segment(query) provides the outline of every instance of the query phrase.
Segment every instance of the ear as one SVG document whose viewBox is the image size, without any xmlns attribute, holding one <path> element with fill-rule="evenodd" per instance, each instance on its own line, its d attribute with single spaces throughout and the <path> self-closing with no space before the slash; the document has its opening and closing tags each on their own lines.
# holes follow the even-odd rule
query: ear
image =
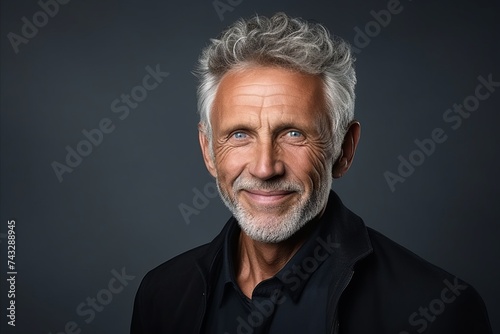
<svg viewBox="0 0 500 334">
<path fill-rule="evenodd" d="M 208 170 L 213 177 L 217 177 L 216 169 L 215 167 L 215 163 L 210 154 L 210 142 L 208 137 L 204 126 L 200 123 L 198 125 L 199 137 L 199 141 L 202 152 L 203 158 L 206 166 Z"/>
<path fill-rule="evenodd" d="M 352 121 L 349 125 L 348 129 L 344 138 L 340 155 L 334 164 L 332 174 L 334 178 L 339 178 L 343 176 L 348 170 L 352 164 L 357 146 L 359 141 L 361 128 L 359 121 Z"/>
</svg>

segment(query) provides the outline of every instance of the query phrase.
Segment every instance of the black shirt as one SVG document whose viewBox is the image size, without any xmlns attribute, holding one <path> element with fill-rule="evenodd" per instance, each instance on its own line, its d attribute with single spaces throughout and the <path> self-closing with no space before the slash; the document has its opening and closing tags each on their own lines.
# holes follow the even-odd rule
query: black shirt
<svg viewBox="0 0 500 334">
<path fill-rule="evenodd" d="M 205 332 L 217 334 L 250 333 L 256 334 L 265 333 L 273 334 L 292 333 L 326 333 L 326 329 L 332 327 L 327 322 L 327 313 L 329 291 L 332 281 L 338 280 L 341 273 L 346 267 L 342 260 L 342 256 L 335 256 L 337 246 L 333 232 L 331 212 L 327 209 L 319 220 L 310 222 L 304 227 L 310 229 L 309 237 L 287 264 L 273 277 L 259 283 L 255 288 L 252 294 L 252 300 L 245 296 L 237 284 L 235 277 L 235 267 L 233 257 L 236 252 L 240 228 L 236 223 L 230 228 L 225 236 L 223 251 L 223 263 L 215 284 L 215 288 L 208 304 Z"/>
</svg>

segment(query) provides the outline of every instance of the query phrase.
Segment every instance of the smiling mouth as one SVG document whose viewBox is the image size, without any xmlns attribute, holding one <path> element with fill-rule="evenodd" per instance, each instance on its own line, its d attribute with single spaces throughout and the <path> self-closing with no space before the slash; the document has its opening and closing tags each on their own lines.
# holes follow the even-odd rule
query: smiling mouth
<svg viewBox="0 0 500 334">
<path fill-rule="evenodd" d="M 284 201 L 291 195 L 295 192 L 291 191 L 277 190 L 270 191 L 264 190 L 252 190 L 246 189 L 242 190 L 249 199 L 253 202 L 263 205 L 275 205 L 280 204 Z"/>
</svg>

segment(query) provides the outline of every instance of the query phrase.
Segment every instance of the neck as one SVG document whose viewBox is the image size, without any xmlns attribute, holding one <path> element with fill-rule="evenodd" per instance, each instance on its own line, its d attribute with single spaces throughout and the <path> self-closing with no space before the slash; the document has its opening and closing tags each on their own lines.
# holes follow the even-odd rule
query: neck
<svg viewBox="0 0 500 334">
<path fill-rule="evenodd" d="M 299 249 L 308 237 L 311 231 L 319 219 L 315 219 L 308 223 L 300 230 L 288 239 L 278 243 L 265 243 L 253 240 L 242 231 L 240 232 L 238 250 L 235 256 L 236 272 L 236 279 L 240 288 L 245 295 L 250 298 L 255 287 L 262 281 L 271 278 L 282 269 Z"/>
</svg>

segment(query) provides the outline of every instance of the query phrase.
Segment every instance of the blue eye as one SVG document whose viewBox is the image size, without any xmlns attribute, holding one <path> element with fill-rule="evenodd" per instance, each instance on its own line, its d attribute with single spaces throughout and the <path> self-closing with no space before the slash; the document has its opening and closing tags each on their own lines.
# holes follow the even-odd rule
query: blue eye
<svg viewBox="0 0 500 334">
<path fill-rule="evenodd" d="M 235 132 L 233 135 L 234 138 L 239 139 L 243 139 L 247 137 L 247 134 L 243 132 Z"/>
<path fill-rule="evenodd" d="M 297 138 L 297 137 L 301 137 L 303 135 L 300 132 L 296 131 L 289 131 L 288 134 L 289 136 Z"/>
</svg>

